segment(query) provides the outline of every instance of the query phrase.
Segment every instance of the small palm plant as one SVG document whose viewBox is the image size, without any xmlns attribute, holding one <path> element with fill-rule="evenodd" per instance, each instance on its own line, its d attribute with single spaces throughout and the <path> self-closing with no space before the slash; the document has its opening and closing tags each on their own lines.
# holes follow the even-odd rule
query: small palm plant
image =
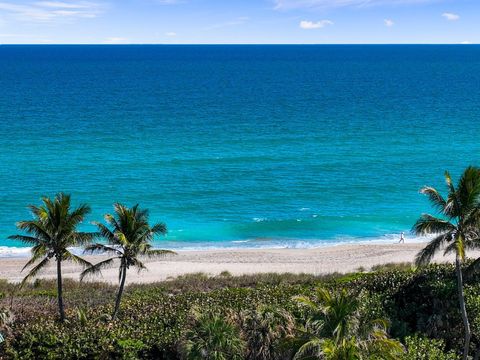
<svg viewBox="0 0 480 360">
<path fill-rule="evenodd" d="M 293 359 L 317 359 L 340 360 L 369 359 L 400 359 L 404 352 L 402 345 L 397 341 L 388 337 L 387 330 L 387 321 L 382 319 L 367 320 L 360 310 L 361 304 L 359 297 L 349 293 L 345 289 L 332 293 L 325 289 L 317 289 L 317 303 L 306 296 L 293 297 L 296 302 L 305 309 L 307 316 L 305 324 L 299 331 L 297 341 L 300 345 Z"/>
<path fill-rule="evenodd" d="M 27 262 L 22 271 L 31 266 L 33 266 L 22 282 L 21 286 L 30 279 L 36 276 L 54 259 L 56 263 L 57 271 L 57 292 L 60 321 L 64 321 L 65 317 L 63 298 L 62 275 L 62 261 L 72 261 L 84 266 L 91 266 L 91 263 L 72 253 L 69 249 L 71 247 L 87 245 L 94 238 L 94 234 L 77 231 L 77 227 L 84 219 L 86 215 L 90 212 L 90 208 L 86 205 L 81 205 L 75 209 L 71 209 L 71 200 L 70 196 L 59 192 L 53 200 L 47 197 L 42 198 L 43 204 L 40 206 L 28 206 L 34 217 L 33 220 L 20 221 L 16 224 L 18 229 L 30 235 L 12 235 L 8 239 L 19 240 L 32 246 L 32 258 Z"/>
<path fill-rule="evenodd" d="M 96 274 L 100 273 L 102 269 L 112 266 L 115 260 L 119 260 L 119 287 L 116 298 L 115 307 L 112 317 L 113 320 L 118 314 L 126 280 L 127 270 L 131 267 L 135 267 L 140 271 L 146 268 L 139 257 L 161 257 L 175 252 L 167 250 L 152 249 L 151 243 L 155 235 L 160 234 L 164 235 L 167 231 L 166 224 L 160 223 L 150 226 L 149 221 L 148 210 L 141 210 L 137 204 L 131 208 L 125 206 L 118 203 L 114 205 L 115 216 L 110 214 L 105 215 L 105 220 L 110 227 L 97 222 L 95 223 L 98 228 L 100 236 L 106 240 L 106 244 L 99 243 L 91 244 L 85 247 L 85 253 L 92 253 L 103 252 L 114 256 L 89 267 L 82 272 L 81 279 L 88 275 Z"/>
<path fill-rule="evenodd" d="M 455 259 L 457 283 L 459 303 L 465 332 L 463 359 L 467 359 L 470 345 L 471 332 L 465 304 L 463 285 L 462 263 L 464 262 L 466 249 L 478 246 L 480 218 L 480 168 L 469 167 L 463 172 L 456 189 L 448 172 L 444 173 L 448 191 L 446 199 L 434 187 L 424 187 L 419 191 L 428 196 L 431 203 L 440 213 L 440 218 L 425 213 L 419 218 L 413 227 L 413 232 L 418 235 L 436 235 L 416 256 L 416 265 L 424 265 L 429 263 L 437 253 L 443 250 L 444 254 L 455 253 Z"/>
<path fill-rule="evenodd" d="M 182 346 L 182 351 L 186 360 L 197 360 L 201 359 L 216 360 L 243 360 L 246 348 L 246 344 L 241 337 L 240 330 L 233 322 L 217 314 L 212 314 L 208 312 L 204 313 L 199 312 L 197 308 L 192 311 L 192 323 L 185 335 L 185 340 Z"/>
<path fill-rule="evenodd" d="M 284 310 L 271 306 L 262 306 L 257 309 L 244 311 L 239 314 L 237 322 L 239 323 L 247 343 L 247 349 L 246 360 L 262 360 L 283 358 L 282 356 L 285 351 L 283 341 L 288 339 L 293 336 L 295 328 L 295 319 L 291 314 Z"/>
</svg>

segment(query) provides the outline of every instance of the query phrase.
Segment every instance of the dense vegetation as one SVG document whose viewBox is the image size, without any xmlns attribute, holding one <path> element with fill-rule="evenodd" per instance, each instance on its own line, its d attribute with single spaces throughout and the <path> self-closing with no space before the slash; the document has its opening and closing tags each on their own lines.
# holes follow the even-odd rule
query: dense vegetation
<svg viewBox="0 0 480 360">
<path fill-rule="evenodd" d="M 318 336 L 311 336 L 316 320 L 321 321 L 321 308 L 312 313 L 305 303 L 307 298 L 315 308 L 325 303 L 321 297 L 336 296 L 339 300 L 343 291 L 350 296 L 346 299 L 354 299 L 352 316 L 341 316 L 348 334 L 340 343 L 329 333 L 333 330 L 324 326 L 324 350 L 331 349 L 333 355 L 326 359 L 457 359 L 463 344 L 463 327 L 456 296 L 456 279 L 453 265 L 432 265 L 418 270 L 404 265 L 379 268 L 374 272 L 318 277 L 307 275 L 273 274 L 233 277 L 226 273 L 216 277 L 196 274 L 156 284 L 127 286 L 122 307 L 115 321 L 111 317 L 117 287 L 101 283 L 83 283 L 67 280 L 65 286 L 66 322 L 57 322 L 56 285 L 54 281 L 39 280 L 18 290 L 7 282 L 0 283 L 1 305 L 6 314 L 2 330 L 6 340 L 1 346 L 2 357 L 16 359 L 175 359 L 179 358 L 234 359 L 291 359 L 302 345 Z M 377 319 L 389 320 L 375 329 L 380 330 L 386 325 L 390 335 L 401 343 L 393 343 L 392 357 L 375 356 L 375 347 L 361 348 L 362 342 L 348 343 L 355 337 L 351 335 Z M 480 336 L 480 277 L 472 276 L 466 280 L 466 305 L 471 315 L 472 331 L 472 354 Z M 356 345 L 359 351 L 367 351 L 357 357 L 333 356 L 335 352 Z M 354 338 L 365 341 L 375 337 L 365 338 L 360 333 Z M 218 352 L 214 356 L 211 352 L 212 348 Z M 379 339 L 388 340 L 383 334 Z"/>
</svg>

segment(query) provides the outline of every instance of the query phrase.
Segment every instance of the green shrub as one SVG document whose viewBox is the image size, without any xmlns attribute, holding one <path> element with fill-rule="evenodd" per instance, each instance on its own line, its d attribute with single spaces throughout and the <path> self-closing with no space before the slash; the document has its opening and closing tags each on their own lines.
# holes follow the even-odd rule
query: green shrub
<svg viewBox="0 0 480 360">
<path fill-rule="evenodd" d="M 243 337 L 247 343 L 246 360 L 257 360 L 280 359 L 288 358 L 288 354 L 293 352 L 284 346 L 283 346 L 287 339 L 292 338 L 295 332 L 295 320 L 289 312 L 270 306 L 262 306 L 254 310 L 249 310 L 243 311 L 235 317 L 242 331 Z"/>
<path fill-rule="evenodd" d="M 250 350 L 246 356 L 253 359 L 262 352 L 255 345 L 267 338 L 268 348 L 264 354 L 274 354 L 280 348 L 281 338 L 290 336 L 281 327 L 289 328 L 292 324 L 279 322 L 278 312 L 288 314 L 297 325 L 302 326 L 305 319 L 303 311 L 291 301 L 293 296 L 304 295 L 311 298 L 319 285 L 330 290 L 347 289 L 349 293 L 361 295 L 360 309 L 363 322 L 380 318 L 389 319 L 389 335 L 401 340 L 416 333 L 442 340 L 441 350 L 460 349 L 462 340 L 462 324 L 458 309 L 455 278 L 452 265 L 434 265 L 420 269 L 400 269 L 390 266 L 373 273 L 322 276 L 286 274 L 260 274 L 240 276 L 221 276 L 209 277 L 204 274 L 195 274 L 159 283 L 127 286 L 119 319 L 112 322 L 110 316 L 116 287 L 102 283 L 82 283 L 65 279 L 65 301 L 68 321 L 64 324 L 55 323 L 56 299 L 51 296 L 56 290 L 55 280 L 42 280 L 18 290 L 10 284 L 0 281 L 0 291 L 8 295 L 0 299 L 0 308 L 9 309 L 8 327 L 1 332 L 7 340 L 0 347 L 0 358 L 11 359 L 179 359 L 178 344 L 185 334 L 185 329 L 191 322 L 190 312 L 195 308 L 207 313 L 214 313 L 223 318 L 236 314 L 235 321 Z M 473 333 L 472 350 L 480 345 L 480 284 L 480 276 L 466 277 L 466 301 Z M 416 342 L 410 339 L 410 346 L 428 349 L 427 345 L 438 349 L 437 342 L 432 345 L 424 339 Z M 270 310 L 263 314 L 259 313 L 266 305 Z"/>
<path fill-rule="evenodd" d="M 404 358 L 406 360 L 458 360 L 461 358 L 452 351 L 445 352 L 445 343 L 441 340 L 430 339 L 416 335 L 411 337 L 407 337 L 405 341 L 407 349 L 407 353 Z"/>
<path fill-rule="evenodd" d="M 211 360 L 243 360 L 246 350 L 246 344 L 240 335 L 240 329 L 231 321 L 222 316 L 206 312 L 200 314 L 196 309 L 192 316 L 192 321 L 180 345 L 182 354 L 185 359 L 192 360 L 198 360 L 202 359 Z"/>
</svg>

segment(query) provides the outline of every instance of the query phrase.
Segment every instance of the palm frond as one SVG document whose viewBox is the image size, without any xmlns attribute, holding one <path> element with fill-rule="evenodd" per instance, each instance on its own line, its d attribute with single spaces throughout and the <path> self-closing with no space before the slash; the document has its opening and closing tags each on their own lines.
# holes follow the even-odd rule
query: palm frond
<svg viewBox="0 0 480 360">
<path fill-rule="evenodd" d="M 316 311 L 318 309 L 318 305 L 309 298 L 307 296 L 299 295 L 297 296 L 292 297 L 292 300 L 296 302 L 297 304 L 310 310 Z"/>
<path fill-rule="evenodd" d="M 166 224 L 162 223 L 158 223 L 154 225 L 150 230 L 152 234 L 165 235 L 167 232 L 167 228 Z"/>
<path fill-rule="evenodd" d="M 62 259 L 66 260 L 71 261 L 80 265 L 84 267 L 90 267 L 93 265 L 90 262 L 74 254 L 69 251 L 65 251 L 62 255 Z"/>
<path fill-rule="evenodd" d="M 91 208 L 87 205 L 86 204 L 82 204 L 77 208 L 72 211 L 67 218 L 69 223 L 72 225 L 76 225 L 80 223 L 84 220 L 85 216 L 91 212 Z"/>
<path fill-rule="evenodd" d="M 119 230 L 121 229 L 121 225 L 119 224 L 117 220 L 113 215 L 109 214 L 105 214 L 104 217 L 105 221 L 114 229 L 118 231 Z"/>
<path fill-rule="evenodd" d="M 427 186 L 424 186 L 419 192 L 427 196 L 434 207 L 439 211 L 443 213 L 444 212 L 446 207 L 447 207 L 447 203 L 445 199 L 443 197 L 435 188 Z"/>
<path fill-rule="evenodd" d="M 132 265 L 136 267 L 139 274 L 142 270 L 146 270 L 147 269 L 145 265 L 139 260 L 135 258 L 136 259 L 130 259 Z"/>
<path fill-rule="evenodd" d="M 141 209 L 139 208 L 139 204 L 135 204 L 130 210 L 130 212 L 136 220 L 139 220 L 148 219 L 149 213 L 150 212 L 146 209 Z"/>
<path fill-rule="evenodd" d="M 16 223 L 17 228 L 28 233 L 33 234 L 38 238 L 45 240 L 47 240 L 51 239 L 51 235 L 45 227 L 43 223 L 39 221 L 33 220 L 29 220 L 31 221 L 20 221 Z"/>
<path fill-rule="evenodd" d="M 382 330 L 377 330 L 372 333 L 372 337 L 375 341 L 368 341 L 365 347 L 370 357 L 386 360 L 398 360 L 402 359 L 405 353 L 405 350 L 402 344 L 398 341 L 394 339 L 389 338 L 386 332 Z"/>
<path fill-rule="evenodd" d="M 457 192 L 460 203 L 463 211 L 469 210 L 479 206 L 480 188 L 480 171 L 477 167 L 469 166 L 462 174 L 457 187 Z"/>
<path fill-rule="evenodd" d="M 35 218 L 37 218 L 41 220 L 45 220 L 46 219 L 48 215 L 46 209 L 43 207 L 42 206 L 28 205 L 27 207 Z"/>
<path fill-rule="evenodd" d="M 429 242 L 426 247 L 425 247 L 416 255 L 415 260 L 415 265 L 420 266 L 425 265 L 431 262 L 431 261 L 435 255 L 442 247 L 447 242 L 451 239 L 452 233 L 447 233 L 438 236 Z"/>
<path fill-rule="evenodd" d="M 114 233 L 104 225 L 100 223 L 96 222 L 93 223 L 97 226 L 98 230 L 99 237 L 100 236 L 106 239 L 110 244 L 114 244 L 116 241 L 116 239 Z"/>
<path fill-rule="evenodd" d="M 460 207 L 460 203 L 457 196 L 457 192 L 453 184 L 452 178 L 451 177 L 448 171 L 445 171 L 445 180 L 449 191 L 447 199 L 447 206 L 445 210 L 447 213 L 451 214 L 452 218 L 457 216 L 459 215 Z"/>
<path fill-rule="evenodd" d="M 114 211 L 117 216 L 116 217 L 106 214 L 105 219 L 110 225 L 115 226 L 115 224 L 118 229 L 122 228 L 122 221 L 126 218 L 128 217 L 128 208 L 125 206 L 119 203 L 115 203 L 114 206 Z"/>
<path fill-rule="evenodd" d="M 438 218 L 428 214 L 422 214 L 422 215 L 413 226 L 412 231 L 417 235 L 423 236 L 431 234 L 441 234 L 453 231 L 457 228 L 453 224 L 448 221 Z"/>
<path fill-rule="evenodd" d="M 33 278 L 47 266 L 51 258 L 52 257 L 46 256 L 43 260 L 39 262 L 36 266 L 31 269 L 27 275 L 28 276 L 25 276 L 20 285 L 20 287 L 24 287 L 23 286 L 29 279 Z"/>
<path fill-rule="evenodd" d="M 147 257 L 150 258 L 159 258 L 164 257 L 168 255 L 177 255 L 177 253 L 173 251 L 169 250 L 155 249 L 151 250 L 149 250 L 145 251 L 142 255 Z"/>
<path fill-rule="evenodd" d="M 474 236 L 469 235 L 469 237 L 473 237 L 477 236 L 478 238 L 480 231 L 480 206 L 474 208 L 469 211 L 466 212 L 460 220 L 461 220 L 458 226 L 463 228 L 466 231 L 471 232 L 475 232 Z"/>
<path fill-rule="evenodd" d="M 20 235 L 12 235 L 7 237 L 9 238 L 7 239 L 20 241 L 26 244 L 33 245 L 37 244 L 42 242 L 42 240 L 36 237 Z"/>
<path fill-rule="evenodd" d="M 445 247 L 444 252 L 443 251 L 444 256 L 450 254 L 457 254 L 461 256 L 460 254 L 463 252 L 464 254 L 465 247 L 463 244 L 459 244 L 457 240 L 451 242 Z"/>
<path fill-rule="evenodd" d="M 87 268 L 80 274 L 80 280 L 82 281 L 85 277 L 94 275 L 101 274 L 101 270 L 111 267 L 116 259 L 120 259 L 120 257 L 113 257 L 102 261 Z"/>
<path fill-rule="evenodd" d="M 386 331 L 388 328 L 390 324 L 388 320 L 386 319 L 379 318 L 371 321 L 371 324 L 374 328 L 384 330 L 382 331 Z"/>
<path fill-rule="evenodd" d="M 114 247 L 99 243 L 93 243 L 95 244 L 90 244 L 85 247 L 84 248 L 84 253 L 90 254 L 99 253 L 108 253 L 116 255 L 122 255 L 122 252 L 118 249 L 114 248 Z"/>
<path fill-rule="evenodd" d="M 293 360 L 311 359 L 314 358 L 318 359 L 322 359 L 324 354 L 323 348 L 325 341 L 319 338 L 313 338 L 301 346 L 295 354 Z"/>
<path fill-rule="evenodd" d="M 74 245 L 84 246 L 85 245 L 90 243 L 96 238 L 100 235 L 97 233 L 78 232 L 73 234 L 73 241 Z"/>
<path fill-rule="evenodd" d="M 44 245 L 42 244 L 38 244 L 34 246 L 33 246 L 31 250 L 32 256 L 30 260 L 24 265 L 21 271 L 23 272 L 25 269 L 31 266 L 39 260 L 39 259 L 48 255 L 48 251 Z M 53 255 L 54 254 L 50 255 L 53 256 Z"/>
<path fill-rule="evenodd" d="M 117 242 L 119 245 L 124 247 L 128 246 L 131 241 L 129 241 L 129 239 L 125 234 L 125 233 L 119 231 L 115 233 L 115 237 Z"/>
<path fill-rule="evenodd" d="M 444 175 L 448 190 L 449 190 L 449 193 L 455 193 L 456 191 L 454 186 L 453 183 L 450 173 L 447 171 L 445 171 Z"/>
</svg>

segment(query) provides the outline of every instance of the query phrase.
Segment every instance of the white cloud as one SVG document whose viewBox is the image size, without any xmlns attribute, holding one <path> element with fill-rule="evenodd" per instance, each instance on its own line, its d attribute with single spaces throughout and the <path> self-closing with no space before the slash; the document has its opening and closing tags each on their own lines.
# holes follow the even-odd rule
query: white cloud
<svg viewBox="0 0 480 360">
<path fill-rule="evenodd" d="M 460 44 L 469 45 L 467 44 L 472 44 L 472 42 L 467 40 L 465 41 L 460 42 Z"/>
<path fill-rule="evenodd" d="M 71 2 L 53 1 L 37 1 L 39 2 L 34 2 L 22 4 L 7 2 L 0 2 L 0 14 L 13 17 L 17 20 L 23 21 L 46 22 L 52 22 L 58 20 L 71 20 L 77 18 L 93 18 L 103 12 L 103 7 L 101 4 L 84 1 Z"/>
<path fill-rule="evenodd" d="M 385 26 L 390 27 L 391 27 L 395 24 L 393 20 L 389 19 L 384 19 L 384 22 Z"/>
<path fill-rule="evenodd" d="M 386 5 L 399 5 L 418 4 L 438 1 L 440 0 L 272 0 L 276 10 L 286 10 L 304 8 L 321 8 L 344 7 L 364 7 Z"/>
<path fill-rule="evenodd" d="M 173 37 L 177 36 L 177 33 L 175 32 L 168 32 L 164 34 L 169 37 Z"/>
<path fill-rule="evenodd" d="M 447 13 L 443 13 L 442 16 L 449 21 L 454 21 L 459 20 L 460 16 L 457 14 L 451 13 L 445 12 Z"/>
<path fill-rule="evenodd" d="M 315 22 L 304 20 L 302 20 L 299 25 L 301 29 L 315 29 L 322 28 L 328 25 L 333 25 L 333 22 L 329 20 L 322 20 Z"/>
<path fill-rule="evenodd" d="M 129 40 L 128 39 L 123 37 L 108 37 L 102 42 L 105 44 L 119 44 L 124 43 Z"/>
</svg>

